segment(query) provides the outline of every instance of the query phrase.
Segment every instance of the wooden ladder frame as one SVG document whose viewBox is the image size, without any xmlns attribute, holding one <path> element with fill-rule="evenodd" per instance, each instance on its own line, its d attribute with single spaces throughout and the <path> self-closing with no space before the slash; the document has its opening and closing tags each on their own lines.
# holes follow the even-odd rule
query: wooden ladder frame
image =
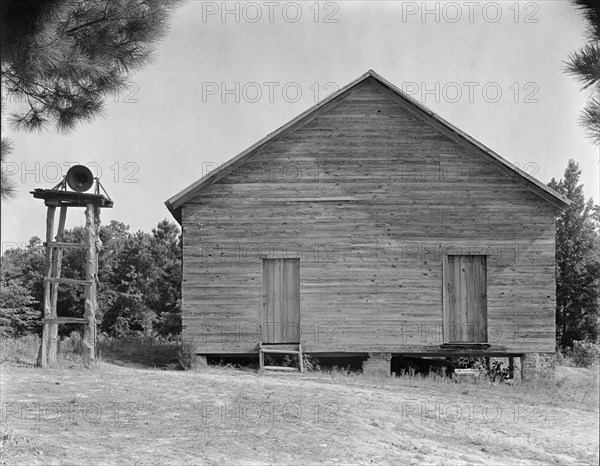
<svg viewBox="0 0 600 466">
<path fill-rule="evenodd" d="M 269 346 L 265 348 L 262 341 L 259 341 L 259 369 L 262 370 L 297 371 L 298 370 L 302 373 L 304 372 L 303 361 L 302 344 L 300 343 L 271 344 L 267 343 L 265 344 Z M 264 353 L 273 354 L 298 354 L 298 368 L 278 366 L 264 366 Z M 275 348 L 277 345 L 298 346 L 298 350 L 280 349 Z"/>
<path fill-rule="evenodd" d="M 63 242 L 64 230 L 68 204 L 57 202 L 50 204 L 47 200 L 46 239 L 44 245 L 46 249 L 46 268 L 44 280 L 44 302 L 42 338 L 38 356 L 37 365 L 41 367 L 51 367 L 57 364 L 58 342 L 58 328 L 60 324 L 75 323 L 84 324 L 83 349 L 82 357 L 85 367 L 89 367 L 96 360 L 96 327 L 98 258 L 100 219 L 100 206 L 89 202 L 85 206 L 86 231 L 87 237 L 85 242 L 79 243 L 69 243 Z M 58 289 L 60 283 L 85 286 L 85 305 L 83 317 L 58 317 L 57 312 Z M 61 265 L 64 250 L 82 248 L 87 249 L 86 274 L 85 280 L 61 278 Z M 55 214 L 57 206 L 61 206 L 55 242 L 53 238 Z"/>
</svg>

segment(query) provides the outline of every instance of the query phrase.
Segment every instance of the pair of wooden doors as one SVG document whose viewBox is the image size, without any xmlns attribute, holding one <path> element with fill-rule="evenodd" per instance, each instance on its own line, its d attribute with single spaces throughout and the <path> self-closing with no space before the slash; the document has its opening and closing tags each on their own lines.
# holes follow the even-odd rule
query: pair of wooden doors
<svg viewBox="0 0 600 466">
<path fill-rule="evenodd" d="M 300 258 L 284 259 L 262 259 L 262 282 L 261 337 L 263 343 L 300 343 Z"/>
<path fill-rule="evenodd" d="M 444 257 L 443 268 L 443 335 L 444 343 L 452 343 L 463 344 L 487 342 L 487 270 L 486 255 L 449 255 Z"/>
<path fill-rule="evenodd" d="M 443 268 L 443 336 L 445 343 L 457 343 L 462 344 L 487 342 L 487 272 L 486 255 L 449 255 L 444 257 Z M 300 342 L 300 259 L 262 259 L 262 281 L 261 338 L 264 343 L 285 343 Z"/>
</svg>

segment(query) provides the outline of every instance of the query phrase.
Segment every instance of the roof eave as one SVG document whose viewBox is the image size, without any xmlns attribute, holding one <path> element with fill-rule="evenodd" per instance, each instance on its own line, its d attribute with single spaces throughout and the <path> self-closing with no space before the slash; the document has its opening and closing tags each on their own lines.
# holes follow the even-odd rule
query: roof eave
<svg viewBox="0 0 600 466">
<path fill-rule="evenodd" d="M 164 203 L 167 208 L 172 215 L 179 224 L 180 226 L 184 226 L 182 224 L 181 207 L 177 208 L 174 208 L 172 204 L 169 199 L 169 200 L 165 201 Z"/>
</svg>

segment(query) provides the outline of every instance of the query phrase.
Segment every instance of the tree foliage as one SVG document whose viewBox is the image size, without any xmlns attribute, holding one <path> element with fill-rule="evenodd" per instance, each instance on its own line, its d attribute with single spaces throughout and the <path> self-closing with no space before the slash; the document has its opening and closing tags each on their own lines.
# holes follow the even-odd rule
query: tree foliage
<svg viewBox="0 0 600 466">
<path fill-rule="evenodd" d="M 40 130 L 52 122 L 59 131 L 67 132 L 75 128 L 79 122 L 89 121 L 101 113 L 104 97 L 126 87 L 128 75 L 148 64 L 156 42 L 165 34 L 171 12 L 178 0 L 41 0 L 35 1 L 7 0 L 2 2 L 2 37 L 1 46 L 2 68 L 2 85 L 4 90 L 22 103 L 22 108 L 12 116 L 12 124 L 17 128 L 28 130 Z"/>
<path fill-rule="evenodd" d="M 15 181 L 9 177 L 8 173 L 5 170 L 4 164 L 7 160 L 13 149 L 12 144 L 7 138 L 3 137 L 0 140 L 0 162 L 1 166 L 0 170 L 0 197 L 2 202 L 16 197 L 17 190 Z"/>
<path fill-rule="evenodd" d="M 587 23 L 587 27 L 585 32 L 587 41 L 580 49 L 571 53 L 566 64 L 565 71 L 574 76 L 580 83 L 583 90 L 587 90 L 590 94 L 588 102 L 580 118 L 580 123 L 586 130 L 587 134 L 596 144 L 600 145 L 600 3 L 596 0 L 572 0 L 573 4 L 581 11 Z"/>
<path fill-rule="evenodd" d="M 40 304 L 43 298 L 43 275 L 45 259 L 41 241 L 38 237 L 32 237 L 25 249 L 11 249 L 5 252 L 2 257 L 0 279 L 0 336 L 16 337 L 31 333 L 37 332 L 41 329 L 40 322 Z"/>
<path fill-rule="evenodd" d="M 100 291 L 104 293 L 105 305 L 105 313 L 101 329 L 108 334 L 118 336 L 132 332 L 149 333 L 153 330 L 157 333 L 165 335 L 179 333 L 181 328 L 180 318 L 181 251 L 179 241 L 179 229 L 166 220 L 158 224 L 151 234 L 140 232 L 127 236 L 119 245 L 118 255 L 112 258 L 110 264 L 104 264 L 110 268 L 107 274 L 107 278 Z"/>
<path fill-rule="evenodd" d="M 583 185 L 579 184 L 581 172 L 577 163 L 570 159 L 563 178 L 558 182 L 553 178 L 548 185 L 571 200 L 572 204 L 562 213 L 557 222 L 556 243 L 556 305 L 557 343 L 561 349 L 572 348 L 574 341 L 585 341 L 596 342 L 598 338 L 600 311 L 600 209 L 590 198 L 586 203 L 583 192 Z"/>
<path fill-rule="evenodd" d="M 103 246 L 99 255 L 98 318 L 100 330 L 111 336 L 122 336 L 132 334 L 179 334 L 181 329 L 180 291 L 181 281 L 181 246 L 178 226 L 165 220 L 158 224 L 151 234 L 140 231 L 131 234 L 128 225 L 115 221 L 101 227 L 100 236 Z M 39 324 L 43 309 L 43 274 L 45 267 L 44 249 L 39 238 L 33 237 L 26 249 L 10 249 L 2 257 L 2 288 L 0 292 L 0 330 L 7 335 L 19 335 L 41 330 Z M 81 317 L 84 309 L 84 290 L 81 286 L 60 284 L 57 306 L 59 316 Z M 83 279 L 85 275 L 86 251 L 79 249 L 65 250 L 60 274 L 64 277 Z M 64 240 L 68 242 L 83 242 L 86 234 L 84 227 L 77 227 L 64 232 Z M 67 334 L 78 327 L 76 323 L 60 326 L 61 334 Z"/>
</svg>

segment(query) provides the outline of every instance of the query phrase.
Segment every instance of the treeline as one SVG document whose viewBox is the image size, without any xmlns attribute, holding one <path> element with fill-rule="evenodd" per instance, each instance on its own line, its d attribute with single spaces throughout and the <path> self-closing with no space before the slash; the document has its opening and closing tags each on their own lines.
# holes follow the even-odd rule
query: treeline
<svg viewBox="0 0 600 466">
<path fill-rule="evenodd" d="M 585 200 L 582 183 L 580 185 L 581 170 L 576 162 L 571 158 L 564 173 L 564 178 L 558 181 L 553 178 L 548 185 L 571 200 L 571 205 L 561 213 L 556 222 L 556 334 L 557 348 L 567 353 L 573 349 L 589 347 L 592 352 L 597 353 L 600 328 L 600 207 L 594 204 L 593 199 Z"/>
<path fill-rule="evenodd" d="M 98 313 L 97 318 L 99 330 L 110 336 L 141 335 L 175 335 L 181 333 L 181 238 L 179 228 L 176 224 L 163 220 L 150 233 L 139 231 L 135 233 L 129 232 L 129 226 L 117 221 L 101 227 L 100 234 L 102 245 L 99 255 Z M 41 317 L 43 313 L 43 276 L 45 268 L 45 249 L 39 237 L 32 237 L 25 248 L 9 249 L 1 256 L 0 337 L 18 337 L 33 333 L 41 333 Z M 82 286 L 60 284 L 57 306 L 59 316 L 82 317 L 84 309 L 84 290 Z M 64 250 L 61 277 L 85 279 L 86 250 Z M 64 242 L 85 242 L 85 230 L 82 226 L 65 231 Z M 66 335 L 79 328 L 76 324 L 60 325 L 60 335 Z"/>
<path fill-rule="evenodd" d="M 111 336 L 122 336 L 134 334 L 153 335 L 175 335 L 181 333 L 181 274 L 182 252 L 180 231 L 176 224 L 164 220 L 150 233 L 141 232 L 130 233 L 128 225 L 115 221 L 101 227 L 100 236 L 103 245 L 99 257 L 98 319 L 100 331 Z M 573 203 L 557 218 L 556 247 L 556 333 L 557 348 L 566 353 L 578 347 L 590 348 L 597 353 L 600 327 L 600 208 L 590 199 L 586 201 L 579 181 L 581 174 L 578 164 L 571 159 L 561 181 L 552 180 L 548 185 L 568 197 Z M 40 239 L 34 236 L 25 248 L 7 250 L 1 258 L 0 335 L 14 337 L 40 332 L 43 304 L 43 275 L 45 268 L 45 250 Z M 82 287 L 61 284 L 58 299 L 58 316 L 81 316 L 84 308 L 84 297 Z M 62 277 L 85 278 L 85 250 L 71 250 L 65 252 L 62 264 Z M 65 242 L 84 242 L 85 230 L 81 227 L 66 231 Z M 77 325 L 62 325 L 61 334 L 69 334 Z"/>
</svg>

